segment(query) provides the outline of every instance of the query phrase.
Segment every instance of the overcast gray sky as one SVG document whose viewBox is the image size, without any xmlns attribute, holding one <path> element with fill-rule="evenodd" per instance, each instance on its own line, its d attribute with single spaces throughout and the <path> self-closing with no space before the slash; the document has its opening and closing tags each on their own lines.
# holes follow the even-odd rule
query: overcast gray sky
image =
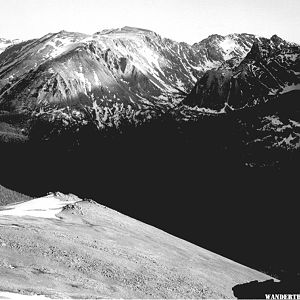
<svg viewBox="0 0 300 300">
<path fill-rule="evenodd" d="M 300 0 L 0 0 L 0 37 L 26 39 L 40 37 L 50 32 L 57 32 L 61 30 L 76 31 L 90 34 L 106 28 L 116 28 L 128 25 L 150 29 L 165 37 L 180 41 L 191 43 L 197 42 L 211 34 L 217 33 L 222 35 L 230 33 L 252 33 L 263 36 L 269 37 L 275 33 L 288 40 L 300 43 Z"/>
</svg>

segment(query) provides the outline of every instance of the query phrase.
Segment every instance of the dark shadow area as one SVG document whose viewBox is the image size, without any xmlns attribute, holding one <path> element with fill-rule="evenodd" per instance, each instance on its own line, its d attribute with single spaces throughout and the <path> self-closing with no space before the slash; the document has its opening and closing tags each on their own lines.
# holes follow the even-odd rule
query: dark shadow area
<svg viewBox="0 0 300 300">
<path fill-rule="evenodd" d="M 282 162 L 280 169 L 276 167 L 248 168 L 243 163 L 247 153 L 247 149 L 242 142 L 243 133 L 232 118 L 204 118 L 196 122 L 177 123 L 170 115 L 135 128 L 127 125 L 120 134 L 112 130 L 100 134 L 95 128 L 86 126 L 78 131 L 74 130 L 67 131 L 41 142 L 40 137 L 49 129 L 38 124 L 35 134 L 28 143 L 16 144 L 2 143 L 0 147 L 1 155 L 0 185 L 33 197 L 43 196 L 52 191 L 75 194 L 82 198 L 89 198 L 139 220 L 159 228 L 188 241 L 251 267 L 280 278 L 283 272 L 293 273 L 300 270 L 299 254 L 295 242 L 298 235 L 298 182 L 297 176 L 300 159 L 298 153 L 284 154 L 277 150 L 257 152 L 257 161 L 261 157 Z"/>
<path fill-rule="evenodd" d="M 296 278 L 287 278 L 276 283 L 273 279 L 269 280 L 263 282 L 253 281 L 243 284 L 236 285 L 232 289 L 235 297 L 239 299 L 278 299 L 271 296 L 275 294 L 283 295 L 281 296 L 286 295 L 286 298 L 278 298 L 279 299 L 298 299 L 296 298 L 287 298 L 289 294 L 290 295 L 300 294 L 300 278 L 294 277 Z"/>
</svg>

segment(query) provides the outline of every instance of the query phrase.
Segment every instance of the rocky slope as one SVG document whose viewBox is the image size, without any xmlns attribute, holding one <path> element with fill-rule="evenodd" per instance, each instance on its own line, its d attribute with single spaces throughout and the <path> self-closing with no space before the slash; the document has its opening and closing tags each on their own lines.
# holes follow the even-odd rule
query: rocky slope
<svg viewBox="0 0 300 300">
<path fill-rule="evenodd" d="M 246 267 L 199 247 L 89 200 L 83 201 L 75 196 L 68 196 L 58 193 L 10 206 L 2 207 L 0 213 L 0 295 L 12 295 L 4 292 L 11 292 L 30 295 L 40 294 L 50 297 L 69 298 L 69 297 L 84 298 L 193 298 L 199 299 L 210 298 L 233 298 L 232 286 L 254 280 L 267 280 L 268 276 Z"/>
</svg>

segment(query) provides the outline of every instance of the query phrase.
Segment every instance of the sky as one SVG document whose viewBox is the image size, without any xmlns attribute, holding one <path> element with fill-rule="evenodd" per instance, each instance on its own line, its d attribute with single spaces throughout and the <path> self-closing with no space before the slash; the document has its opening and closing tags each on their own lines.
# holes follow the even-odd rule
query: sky
<svg viewBox="0 0 300 300">
<path fill-rule="evenodd" d="M 0 37 L 9 39 L 18 38 L 23 40 L 41 37 L 46 34 L 66 30 L 91 34 L 104 29 L 128 26 L 138 27 L 152 30 L 164 37 L 170 38 L 177 41 L 182 41 L 192 44 L 201 40 L 212 34 L 249 33 L 270 38 L 274 33 L 289 41 L 300 43 L 300 0 L 0 0 Z"/>
</svg>

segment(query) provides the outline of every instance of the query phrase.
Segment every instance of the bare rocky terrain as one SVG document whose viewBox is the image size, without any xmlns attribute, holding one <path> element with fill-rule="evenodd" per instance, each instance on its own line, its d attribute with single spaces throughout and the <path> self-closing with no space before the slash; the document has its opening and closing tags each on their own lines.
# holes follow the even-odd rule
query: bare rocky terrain
<svg viewBox="0 0 300 300">
<path fill-rule="evenodd" d="M 0 292 L 0 298 L 7 296 L 7 292 L 29 295 L 42 295 L 52 298 L 168 298 L 212 298 L 216 299 L 233 298 L 232 286 L 254 280 L 263 281 L 271 277 L 220 256 L 118 212 L 90 200 L 82 200 L 75 196 L 58 193 L 12 206 L 1 206 L 0 211 Z M 199 228 L 199 235 L 205 228 Z M 183 218 L 177 222 L 184 222 Z M 58 210 L 60 202 L 62 207 Z"/>
</svg>

